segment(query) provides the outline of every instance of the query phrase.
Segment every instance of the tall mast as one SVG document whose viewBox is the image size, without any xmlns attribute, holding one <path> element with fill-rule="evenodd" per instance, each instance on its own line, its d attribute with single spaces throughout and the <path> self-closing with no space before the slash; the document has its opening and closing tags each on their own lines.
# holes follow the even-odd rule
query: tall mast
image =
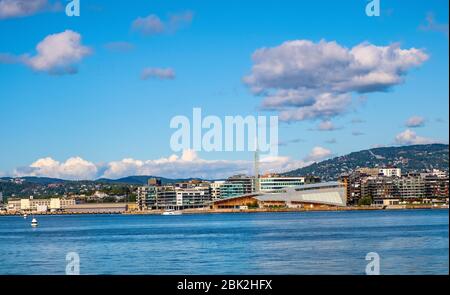
<svg viewBox="0 0 450 295">
<path fill-rule="evenodd" d="M 260 192 L 260 186 L 259 163 L 259 150 L 258 143 L 258 139 L 256 136 L 256 147 L 254 157 L 254 168 L 255 186 L 255 192 Z"/>
</svg>

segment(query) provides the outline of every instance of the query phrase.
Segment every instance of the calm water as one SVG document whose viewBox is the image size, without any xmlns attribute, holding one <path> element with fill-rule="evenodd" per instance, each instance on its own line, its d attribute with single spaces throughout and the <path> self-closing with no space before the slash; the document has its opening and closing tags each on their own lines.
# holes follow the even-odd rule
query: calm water
<svg viewBox="0 0 450 295">
<path fill-rule="evenodd" d="M 448 210 L 404 210 L 404 211 L 276 213 L 163 216 L 39 216 L 40 227 L 36 229 L 30 227 L 30 217 L 26 221 L 21 217 L 0 217 L 0 274 L 64 274 L 66 265 L 66 252 L 74 251 L 79 253 L 81 274 L 363 274 L 366 266 L 365 256 L 369 252 L 377 252 L 381 257 L 381 274 L 449 274 L 449 219 Z"/>
</svg>

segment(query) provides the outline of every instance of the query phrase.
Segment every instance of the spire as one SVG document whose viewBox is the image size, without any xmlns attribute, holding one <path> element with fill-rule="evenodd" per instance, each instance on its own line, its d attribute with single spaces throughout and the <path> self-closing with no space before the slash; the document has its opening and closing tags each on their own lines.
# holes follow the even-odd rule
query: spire
<svg viewBox="0 0 450 295">
<path fill-rule="evenodd" d="M 254 157 L 254 168 L 255 186 L 255 192 L 259 192 L 260 190 L 260 179 L 259 168 L 259 150 L 258 143 L 258 139 L 256 136 L 256 147 Z"/>
</svg>

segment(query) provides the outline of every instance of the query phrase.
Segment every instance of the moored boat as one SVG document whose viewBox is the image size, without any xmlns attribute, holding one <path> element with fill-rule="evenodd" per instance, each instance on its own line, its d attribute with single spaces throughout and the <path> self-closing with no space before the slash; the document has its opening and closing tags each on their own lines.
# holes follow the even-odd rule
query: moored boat
<svg viewBox="0 0 450 295">
<path fill-rule="evenodd" d="M 38 222 L 34 217 L 31 222 L 31 226 L 33 227 L 37 227 L 38 226 Z"/>
<path fill-rule="evenodd" d="M 171 210 L 167 210 L 163 212 L 162 215 L 166 216 L 173 215 L 182 215 L 182 212 L 181 211 Z"/>
</svg>

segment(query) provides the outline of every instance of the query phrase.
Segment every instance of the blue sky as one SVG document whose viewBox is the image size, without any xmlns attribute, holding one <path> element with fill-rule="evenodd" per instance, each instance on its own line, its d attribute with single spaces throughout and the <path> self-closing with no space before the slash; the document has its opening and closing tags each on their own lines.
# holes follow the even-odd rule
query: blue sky
<svg viewBox="0 0 450 295">
<path fill-rule="evenodd" d="M 203 152 L 183 158 L 196 163 L 193 167 L 185 163 L 170 164 L 170 169 L 157 161 L 162 158 L 170 163 L 170 137 L 174 131 L 168 127 L 171 117 L 178 115 L 192 116 L 192 107 L 201 107 L 205 115 L 278 115 L 280 110 L 268 110 L 261 107 L 264 97 L 252 91 L 242 78 L 252 74 L 252 53 L 261 48 L 277 48 L 287 41 L 306 40 L 316 44 L 335 41 L 340 47 L 350 49 L 360 44 L 369 44 L 382 47 L 397 44 L 402 49 L 416 48 L 427 55 L 427 59 L 409 67 L 401 77 L 402 81 L 382 90 L 363 93 L 349 91 L 354 101 L 336 115 L 281 122 L 279 134 L 280 142 L 279 154 L 283 161 L 266 169 L 285 169 L 306 164 L 315 151 L 323 158 L 381 145 L 389 145 L 434 142 L 448 142 L 448 77 L 448 1 L 440 0 L 423 1 L 381 0 L 381 17 L 366 17 L 364 0 L 334 1 L 152 1 L 148 0 L 120 1 L 81 0 L 81 16 L 69 18 L 55 1 L 32 0 L 38 2 L 49 2 L 47 6 L 15 15 L 2 15 L 2 2 L 19 0 L 0 0 L 0 173 L 7 175 L 45 175 L 72 178 L 96 178 L 113 165 L 118 171 L 105 175 L 114 177 L 126 174 L 159 173 L 163 176 L 189 176 L 196 171 L 196 176 L 204 176 L 220 168 L 223 174 L 245 170 L 253 156 L 249 153 Z M 50 35 L 61 33 L 69 29 L 81 37 L 80 43 L 91 52 L 72 63 L 77 69 L 76 74 L 54 73 L 33 63 L 37 45 Z M 145 34 L 133 24 L 139 17 L 143 18 L 156 15 L 167 29 L 151 34 Z M 170 69 L 176 74 L 173 79 L 141 78 L 144 68 Z M 73 161 L 75 166 L 83 171 L 70 174 L 66 160 L 74 157 L 85 162 Z M 412 117 L 418 117 L 417 127 L 405 126 L 405 122 Z M 318 126 L 325 122 L 336 130 L 320 131 Z M 50 158 L 56 162 L 43 161 L 45 170 L 39 165 L 29 166 L 39 160 Z M 175 16 L 187 16 L 191 18 L 171 22 Z M 127 158 L 135 159 L 126 165 L 121 161 Z M 151 166 L 140 170 L 146 163 Z"/>
</svg>

